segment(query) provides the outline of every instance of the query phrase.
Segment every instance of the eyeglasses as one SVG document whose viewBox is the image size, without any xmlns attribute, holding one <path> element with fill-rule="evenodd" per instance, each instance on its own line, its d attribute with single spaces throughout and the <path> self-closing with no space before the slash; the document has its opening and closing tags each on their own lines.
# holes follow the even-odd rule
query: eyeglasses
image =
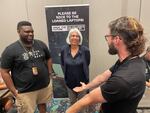
<svg viewBox="0 0 150 113">
<path fill-rule="evenodd" d="M 106 41 L 107 41 L 109 37 L 115 37 L 117 35 L 108 34 L 110 35 L 106 35 L 104 36 Z"/>
</svg>

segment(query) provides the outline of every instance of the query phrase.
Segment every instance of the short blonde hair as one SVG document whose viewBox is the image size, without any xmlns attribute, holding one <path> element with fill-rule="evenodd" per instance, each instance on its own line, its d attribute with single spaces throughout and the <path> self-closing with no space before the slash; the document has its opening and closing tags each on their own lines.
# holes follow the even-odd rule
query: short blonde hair
<svg viewBox="0 0 150 113">
<path fill-rule="evenodd" d="M 70 44 L 70 37 L 73 32 L 74 32 L 78 33 L 80 40 L 79 45 L 82 45 L 83 38 L 81 33 L 78 28 L 74 28 L 70 29 L 70 30 L 66 39 L 67 44 L 71 45 Z"/>
</svg>

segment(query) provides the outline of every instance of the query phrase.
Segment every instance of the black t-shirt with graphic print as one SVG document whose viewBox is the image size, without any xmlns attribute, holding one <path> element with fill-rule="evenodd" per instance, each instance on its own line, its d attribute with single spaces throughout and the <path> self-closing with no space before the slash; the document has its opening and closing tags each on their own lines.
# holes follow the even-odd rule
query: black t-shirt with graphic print
<svg viewBox="0 0 150 113">
<path fill-rule="evenodd" d="M 19 41 L 17 41 L 7 47 L 6 48 L 2 54 L 2 58 L 1 67 L 5 69 L 10 69 L 11 71 L 11 76 L 14 84 L 16 88 L 19 92 L 28 92 L 37 90 L 45 87 L 48 86 L 50 80 L 49 78 L 49 74 L 48 70 L 47 61 L 51 56 L 50 57 L 50 53 L 47 47 L 43 42 L 38 40 L 34 40 L 34 45 L 33 43 L 32 51 L 30 51 L 30 53 L 27 52 L 23 46 Z M 38 71 L 38 75 L 34 75 L 32 72 L 32 68 L 33 66 L 37 67 Z"/>
<path fill-rule="evenodd" d="M 143 58 L 136 57 L 138 58 L 128 59 L 124 59 L 126 60 L 120 63 L 118 60 L 116 63 L 110 70 L 112 73 L 111 77 L 101 86 L 101 89 L 103 97 L 107 100 L 107 102 L 102 104 L 101 108 L 102 108 L 103 113 L 136 113 L 136 109 L 140 100 L 141 100 L 143 94 L 145 90 L 145 65 L 143 60 L 141 59 Z"/>
</svg>

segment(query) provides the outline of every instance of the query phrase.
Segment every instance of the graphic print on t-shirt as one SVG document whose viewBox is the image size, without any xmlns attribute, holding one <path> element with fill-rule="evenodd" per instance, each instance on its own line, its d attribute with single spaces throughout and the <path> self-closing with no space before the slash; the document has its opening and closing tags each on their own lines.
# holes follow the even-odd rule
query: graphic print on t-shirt
<svg viewBox="0 0 150 113">
<path fill-rule="evenodd" d="M 22 55 L 24 60 L 28 60 L 30 58 L 36 58 L 34 59 L 38 58 L 43 57 L 43 54 L 38 50 L 32 50 L 32 53 L 31 51 L 27 53 L 28 52 L 24 52 Z"/>
</svg>

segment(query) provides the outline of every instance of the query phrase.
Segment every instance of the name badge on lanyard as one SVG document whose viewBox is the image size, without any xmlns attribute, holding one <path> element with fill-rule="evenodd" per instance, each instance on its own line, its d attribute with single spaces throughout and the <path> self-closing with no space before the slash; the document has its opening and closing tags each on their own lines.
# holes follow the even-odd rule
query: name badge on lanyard
<svg viewBox="0 0 150 113">
<path fill-rule="evenodd" d="M 34 67 L 33 65 L 32 70 L 33 75 L 37 76 L 38 74 L 38 69 L 35 65 Z"/>
</svg>

